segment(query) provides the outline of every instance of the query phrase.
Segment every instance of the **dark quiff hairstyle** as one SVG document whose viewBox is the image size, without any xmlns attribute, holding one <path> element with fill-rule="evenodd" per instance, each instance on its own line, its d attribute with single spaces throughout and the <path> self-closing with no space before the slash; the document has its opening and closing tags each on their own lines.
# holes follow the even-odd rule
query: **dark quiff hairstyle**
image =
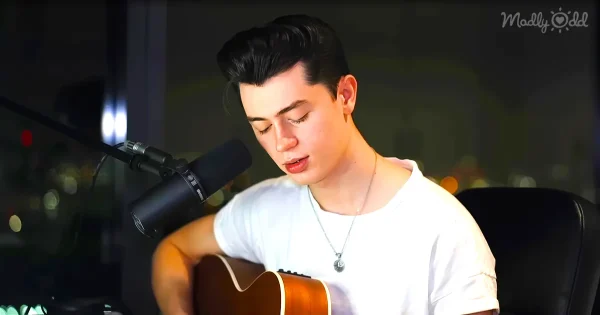
<svg viewBox="0 0 600 315">
<path fill-rule="evenodd" d="M 339 80 L 350 72 L 347 60 L 340 40 L 332 27 L 320 19 L 305 15 L 285 15 L 277 18 L 261 26 L 242 31 L 236 34 L 225 43 L 217 55 L 217 62 L 222 72 L 229 83 L 239 88 L 240 83 L 262 86 L 269 79 L 290 69 L 300 62 L 304 67 L 307 84 L 311 85 L 322 84 L 327 88 L 333 98 L 336 99 Z"/>
</svg>

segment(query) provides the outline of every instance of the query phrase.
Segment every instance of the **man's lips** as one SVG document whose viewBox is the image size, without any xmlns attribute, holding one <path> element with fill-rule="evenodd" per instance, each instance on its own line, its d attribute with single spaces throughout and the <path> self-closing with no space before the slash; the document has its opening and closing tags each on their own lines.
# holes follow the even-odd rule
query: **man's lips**
<svg viewBox="0 0 600 315">
<path fill-rule="evenodd" d="M 282 164 L 287 165 L 292 164 L 297 162 L 308 157 L 309 156 L 304 156 L 306 157 L 301 157 L 289 159 L 285 162 Z"/>
<path fill-rule="evenodd" d="M 293 174 L 297 174 L 302 172 L 307 169 L 308 165 L 308 156 L 306 156 L 306 157 L 298 159 L 297 158 L 290 160 L 284 164 L 284 166 L 289 173 Z"/>
</svg>

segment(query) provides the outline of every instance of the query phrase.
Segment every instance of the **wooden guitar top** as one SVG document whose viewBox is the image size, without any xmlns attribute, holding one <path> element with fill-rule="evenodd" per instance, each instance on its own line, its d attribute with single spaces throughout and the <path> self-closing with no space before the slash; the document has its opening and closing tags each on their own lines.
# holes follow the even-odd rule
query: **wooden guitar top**
<svg viewBox="0 0 600 315">
<path fill-rule="evenodd" d="M 331 315 L 331 306 L 329 289 L 324 282 L 305 276 L 287 273 L 282 271 L 277 272 L 265 271 L 264 267 L 260 265 L 219 255 L 210 255 L 203 258 L 195 268 L 194 283 L 194 301 L 197 315 L 214 315 L 218 314 L 243 315 Z"/>
</svg>

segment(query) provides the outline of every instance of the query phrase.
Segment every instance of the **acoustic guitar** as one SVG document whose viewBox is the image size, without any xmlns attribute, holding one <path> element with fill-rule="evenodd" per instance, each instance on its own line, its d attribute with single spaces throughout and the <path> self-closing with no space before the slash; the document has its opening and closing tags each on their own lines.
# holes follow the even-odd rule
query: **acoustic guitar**
<svg viewBox="0 0 600 315">
<path fill-rule="evenodd" d="M 241 315 L 331 315 L 331 302 L 329 289 L 323 281 L 289 271 L 280 270 L 276 272 L 268 271 L 262 266 L 245 261 L 217 255 L 211 255 L 203 258 L 195 268 L 194 283 L 194 300 L 196 315 L 214 315 L 218 314 Z"/>
</svg>

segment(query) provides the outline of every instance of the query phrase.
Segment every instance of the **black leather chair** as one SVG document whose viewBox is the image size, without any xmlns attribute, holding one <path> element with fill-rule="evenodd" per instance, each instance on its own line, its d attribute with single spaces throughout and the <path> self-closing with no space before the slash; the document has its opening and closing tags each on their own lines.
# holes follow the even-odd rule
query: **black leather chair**
<svg viewBox="0 0 600 315">
<path fill-rule="evenodd" d="M 508 188 L 500 187 L 471 189 L 462 191 L 456 196 L 470 212 L 479 225 L 496 259 L 496 268 L 501 314 L 532 315 L 591 315 L 600 278 L 600 216 L 596 205 L 576 195 L 559 190 L 536 188 Z"/>
</svg>

